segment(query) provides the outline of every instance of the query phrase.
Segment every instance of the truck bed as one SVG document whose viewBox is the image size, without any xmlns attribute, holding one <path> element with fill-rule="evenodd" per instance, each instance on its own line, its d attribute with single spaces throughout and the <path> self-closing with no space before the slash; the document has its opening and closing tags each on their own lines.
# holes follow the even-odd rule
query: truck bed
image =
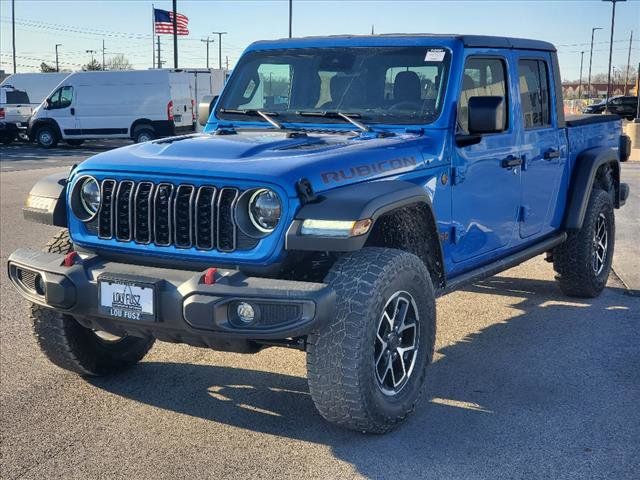
<svg viewBox="0 0 640 480">
<path fill-rule="evenodd" d="M 582 115 L 566 116 L 566 128 L 569 152 L 569 158 L 570 166 L 569 171 L 573 171 L 573 165 L 578 155 L 589 148 L 600 147 L 609 147 L 618 150 L 620 142 L 620 136 L 622 133 L 620 116 L 611 114 L 586 114 Z"/>
</svg>

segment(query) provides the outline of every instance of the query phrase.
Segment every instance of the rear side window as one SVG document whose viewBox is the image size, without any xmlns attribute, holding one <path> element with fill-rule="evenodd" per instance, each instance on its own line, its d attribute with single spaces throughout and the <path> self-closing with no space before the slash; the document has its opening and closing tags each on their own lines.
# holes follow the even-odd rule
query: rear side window
<svg viewBox="0 0 640 480">
<path fill-rule="evenodd" d="M 547 63 L 542 60 L 520 60 L 518 64 L 519 72 L 519 83 L 524 124 L 526 129 L 547 127 L 551 125 L 550 112 L 550 100 L 548 80 L 548 70 Z"/>
<path fill-rule="evenodd" d="M 27 93 L 23 91 L 17 90 L 11 91 L 6 91 L 6 104 L 26 104 L 30 103 Z"/>
<path fill-rule="evenodd" d="M 458 107 L 458 130 L 462 133 L 468 133 L 468 105 L 470 97 L 479 96 L 500 96 L 506 100 L 502 103 L 504 123 L 503 130 L 507 130 L 508 108 L 508 100 L 506 82 L 506 69 L 504 61 L 498 58 L 491 58 L 469 57 L 465 63 L 461 92 Z"/>
</svg>

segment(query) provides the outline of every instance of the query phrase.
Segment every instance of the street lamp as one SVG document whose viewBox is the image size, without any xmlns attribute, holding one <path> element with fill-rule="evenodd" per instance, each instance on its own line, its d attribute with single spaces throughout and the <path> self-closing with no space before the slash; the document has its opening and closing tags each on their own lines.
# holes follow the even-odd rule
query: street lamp
<svg viewBox="0 0 640 480">
<path fill-rule="evenodd" d="M 593 46 L 594 38 L 594 34 L 596 30 L 600 30 L 604 28 L 600 27 L 593 27 L 591 32 L 591 43 L 590 52 L 589 63 L 588 84 L 588 95 L 590 99 L 591 97 L 591 80 L 592 62 Z"/>
<path fill-rule="evenodd" d="M 616 3 L 625 1 L 627 0 L 603 0 L 603 1 L 612 3 L 611 29 L 610 38 L 610 46 L 608 67 L 608 71 L 607 92 L 605 102 L 605 111 L 610 96 L 611 84 L 611 74 L 612 52 L 613 42 L 615 22 L 615 13 Z"/>
<path fill-rule="evenodd" d="M 55 44 L 55 49 L 56 67 L 56 71 L 59 72 L 59 64 L 58 47 L 61 46 L 63 45 L 61 44 Z"/>
<path fill-rule="evenodd" d="M 222 49 L 222 35 L 229 33 L 227 32 L 212 32 L 212 34 L 217 35 L 218 35 L 219 57 L 219 68 L 221 71 L 222 67 L 221 57 Z"/>
</svg>

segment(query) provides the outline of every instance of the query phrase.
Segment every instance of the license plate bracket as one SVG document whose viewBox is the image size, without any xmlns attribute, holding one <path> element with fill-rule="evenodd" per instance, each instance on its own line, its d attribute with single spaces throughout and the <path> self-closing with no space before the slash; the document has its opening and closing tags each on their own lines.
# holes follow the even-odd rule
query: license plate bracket
<svg viewBox="0 0 640 480">
<path fill-rule="evenodd" d="M 157 315 L 157 294 L 159 281 L 130 275 L 123 275 L 101 274 L 98 278 L 98 300 L 99 310 L 102 315 L 112 318 L 135 321 L 156 321 Z"/>
</svg>

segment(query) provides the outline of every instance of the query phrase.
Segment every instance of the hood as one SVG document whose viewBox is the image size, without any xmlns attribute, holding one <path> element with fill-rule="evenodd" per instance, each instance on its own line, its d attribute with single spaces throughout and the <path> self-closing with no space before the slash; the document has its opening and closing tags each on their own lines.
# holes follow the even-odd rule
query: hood
<svg viewBox="0 0 640 480">
<path fill-rule="evenodd" d="M 256 131 L 225 135 L 200 134 L 159 140 L 117 149 L 99 154 L 83 162 L 77 171 L 109 172 L 114 174 L 141 173 L 149 175 L 151 181 L 156 176 L 211 178 L 278 184 L 292 196 L 296 195 L 295 184 L 300 178 L 308 178 L 316 192 L 369 179 L 399 174 L 422 166 L 426 157 L 441 158 L 442 140 L 441 133 L 434 138 L 430 135 L 402 134 L 386 137 L 334 133 L 297 136 L 277 131 Z"/>
</svg>

